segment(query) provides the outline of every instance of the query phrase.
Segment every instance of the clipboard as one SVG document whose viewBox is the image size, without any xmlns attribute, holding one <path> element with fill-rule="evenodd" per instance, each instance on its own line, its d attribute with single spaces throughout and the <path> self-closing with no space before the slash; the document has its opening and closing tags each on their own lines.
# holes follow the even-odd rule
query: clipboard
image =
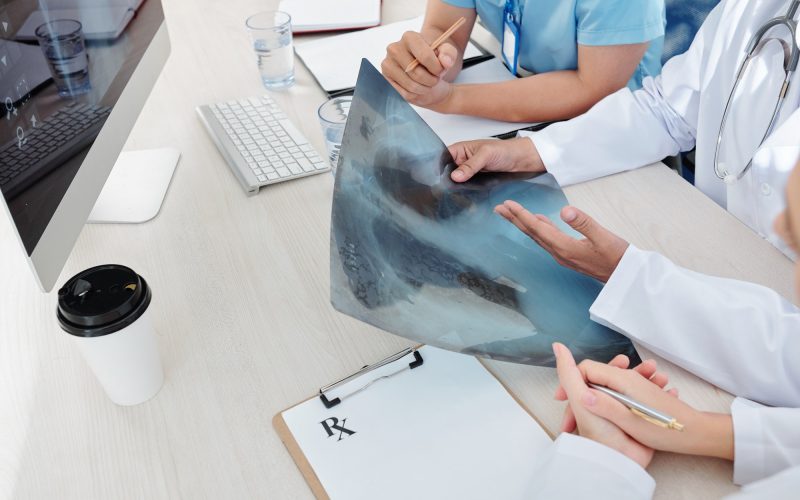
<svg viewBox="0 0 800 500">
<path fill-rule="evenodd" d="M 425 366 L 427 356 L 423 353 L 425 349 L 440 351 L 434 347 L 417 346 L 405 349 L 371 365 L 367 365 L 347 376 L 322 388 L 313 396 L 276 414 L 273 419 L 273 426 L 317 499 L 330 499 L 330 495 L 286 420 L 284 414 L 313 400 L 328 410 L 347 405 L 348 399 L 371 389 L 375 385 L 403 374 L 411 378 L 417 368 Z M 448 353 L 448 355 L 462 356 L 476 361 L 502 389 L 506 397 L 510 396 L 514 403 L 528 415 L 551 443 L 554 437 L 525 405 L 491 371 L 483 361 L 462 354 Z M 350 383 L 359 380 L 355 390 L 349 390 L 346 394 L 333 396 L 331 392 Z"/>
</svg>

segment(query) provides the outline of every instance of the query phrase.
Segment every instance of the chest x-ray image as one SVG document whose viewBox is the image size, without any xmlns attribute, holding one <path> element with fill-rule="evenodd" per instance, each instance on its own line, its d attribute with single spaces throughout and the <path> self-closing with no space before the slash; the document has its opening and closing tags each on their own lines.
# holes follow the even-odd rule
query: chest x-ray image
<svg viewBox="0 0 800 500">
<path fill-rule="evenodd" d="M 588 310 L 603 286 L 599 282 L 558 265 L 553 258 L 521 232 L 493 212 L 494 206 L 510 198 L 560 223 L 558 213 L 568 200 L 550 175 L 527 178 L 509 174 L 480 174 L 464 185 L 451 182 L 449 175 L 455 166 L 446 146 L 373 66 L 364 59 L 344 136 L 334 190 L 331 239 L 331 301 L 337 310 L 392 333 L 426 344 L 473 355 L 533 365 L 554 366 L 551 344 L 557 340 L 568 346 L 577 358 L 607 361 L 622 352 L 638 363 L 639 359 L 629 339 L 590 320 Z M 577 234 L 561 223 L 562 229 Z"/>
</svg>

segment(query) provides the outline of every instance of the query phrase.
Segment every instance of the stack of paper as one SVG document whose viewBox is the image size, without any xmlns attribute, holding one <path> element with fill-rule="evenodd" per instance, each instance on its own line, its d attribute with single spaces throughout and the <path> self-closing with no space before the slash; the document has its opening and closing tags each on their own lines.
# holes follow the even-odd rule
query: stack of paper
<svg viewBox="0 0 800 500">
<path fill-rule="evenodd" d="M 289 13 L 292 19 L 292 29 L 294 33 L 300 33 L 367 28 L 379 25 L 381 17 L 381 0 L 281 0 L 279 10 Z"/>
</svg>

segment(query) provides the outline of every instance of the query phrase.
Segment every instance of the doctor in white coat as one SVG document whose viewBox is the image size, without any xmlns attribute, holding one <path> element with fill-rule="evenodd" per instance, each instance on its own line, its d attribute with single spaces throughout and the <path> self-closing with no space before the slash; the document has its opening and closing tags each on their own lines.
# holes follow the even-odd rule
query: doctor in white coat
<svg viewBox="0 0 800 500">
<path fill-rule="evenodd" d="M 784 252 L 794 255 L 773 230 L 772 222 L 783 207 L 785 182 L 800 153 L 800 81 L 790 86 L 778 118 L 763 144 L 759 145 L 785 76 L 783 45 L 796 50 L 796 42 L 783 35 L 784 43 L 769 41 L 745 73 L 729 114 L 718 161 L 714 157 L 725 108 L 750 39 L 768 20 L 784 15 L 799 2 L 784 0 L 723 0 L 707 19 L 688 52 L 669 61 L 659 78 L 646 80 L 643 89 L 635 92 L 624 89 L 606 98 L 585 115 L 513 141 L 474 141 L 452 145 L 450 150 L 460 167 L 451 174 L 455 182 L 463 182 L 479 171 L 550 171 L 563 186 L 642 166 L 696 146 L 696 186 Z M 562 210 L 562 219 L 587 237 L 577 241 L 561 233 L 542 216 L 532 215 L 512 201 L 496 210 L 537 241 L 560 262 L 607 283 L 591 310 L 593 319 L 630 336 L 662 356 L 749 401 L 793 408 L 800 407 L 800 310 L 767 288 L 698 274 L 682 269 L 659 255 L 641 251 L 599 226 L 587 215 L 572 206 Z M 739 399 L 732 408 L 734 478 L 737 484 L 748 484 L 800 463 L 800 411 L 760 407 Z M 724 174 L 742 177 L 736 183 L 723 182 Z M 786 480 L 800 482 L 797 473 Z"/>
<path fill-rule="evenodd" d="M 747 486 L 733 498 L 795 498 L 800 490 L 800 336 L 796 310 L 780 296 L 759 286 L 733 280 L 716 279 L 678 269 L 660 255 L 647 254 L 648 265 L 638 269 L 640 275 L 631 275 L 625 299 L 643 308 L 626 319 L 623 331 L 633 338 L 736 395 L 730 415 L 701 412 L 680 401 L 675 390 L 663 391 L 668 380 L 665 374 L 656 372 L 654 363 L 648 360 L 635 370 L 626 370 L 627 359 L 616 358 L 610 366 L 586 360 L 578 367 L 566 346 L 554 344 L 560 385 L 555 397 L 570 401 L 562 435 L 536 465 L 538 475 L 549 479 L 538 484 L 537 498 L 651 498 L 655 484 L 645 470 L 654 449 L 734 460 L 734 481 Z M 776 231 L 794 252 L 800 248 L 800 163 L 789 177 L 787 188 L 788 207 L 775 221 Z M 601 392 L 588 388 L 586 381 L 609 387 L 676 418 L 685 428 L 682 432 L 661 428 L 634 415 L 620 403 Z M 700 286 L 698 293 L 708 292 L 713 300 L 684 303 L 679 314 L 663 315 L 657 301 L 679 302 L 682 288 Z M 740 326 L 716 312 L 714 300 L 723 291 L 747 313 L 733 320 L 746 322 Z M 614 318 L 621 306 L 601 295 L 591 312 L 598 318 Z M 795 292 L 800 295 L 800 263 L 795 264 Z M 656 302 L 635 300 L 641 295 L 654 298 Z M 685 316 L 691 318 L 691 324 L 675 319 Z M 576 429 L 580 436 L 568 434 Z M 769 296 L 772 304 L 763 302 Z"/>
</svg>

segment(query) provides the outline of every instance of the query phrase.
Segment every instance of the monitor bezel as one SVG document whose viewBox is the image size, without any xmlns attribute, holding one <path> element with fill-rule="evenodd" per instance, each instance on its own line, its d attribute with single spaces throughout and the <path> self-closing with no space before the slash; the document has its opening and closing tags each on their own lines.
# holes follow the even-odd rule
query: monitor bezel
<svg viewBox="0 0 800 500">
<path fill-rule="evenodd" d="M 171 47 L 165 19 L 161 24 L 121 93 L 111 113 L 89 151 L 31 254 L 27 254 L 20 234 L 5 199 L 1 204 L 12 225 L 21 249 L 24 253 L 39 286 L 43 292 L 49 292 L 55 285 L 89 215 L 119 156 L 138 117 L 168 58 Z"/>
</svg>

